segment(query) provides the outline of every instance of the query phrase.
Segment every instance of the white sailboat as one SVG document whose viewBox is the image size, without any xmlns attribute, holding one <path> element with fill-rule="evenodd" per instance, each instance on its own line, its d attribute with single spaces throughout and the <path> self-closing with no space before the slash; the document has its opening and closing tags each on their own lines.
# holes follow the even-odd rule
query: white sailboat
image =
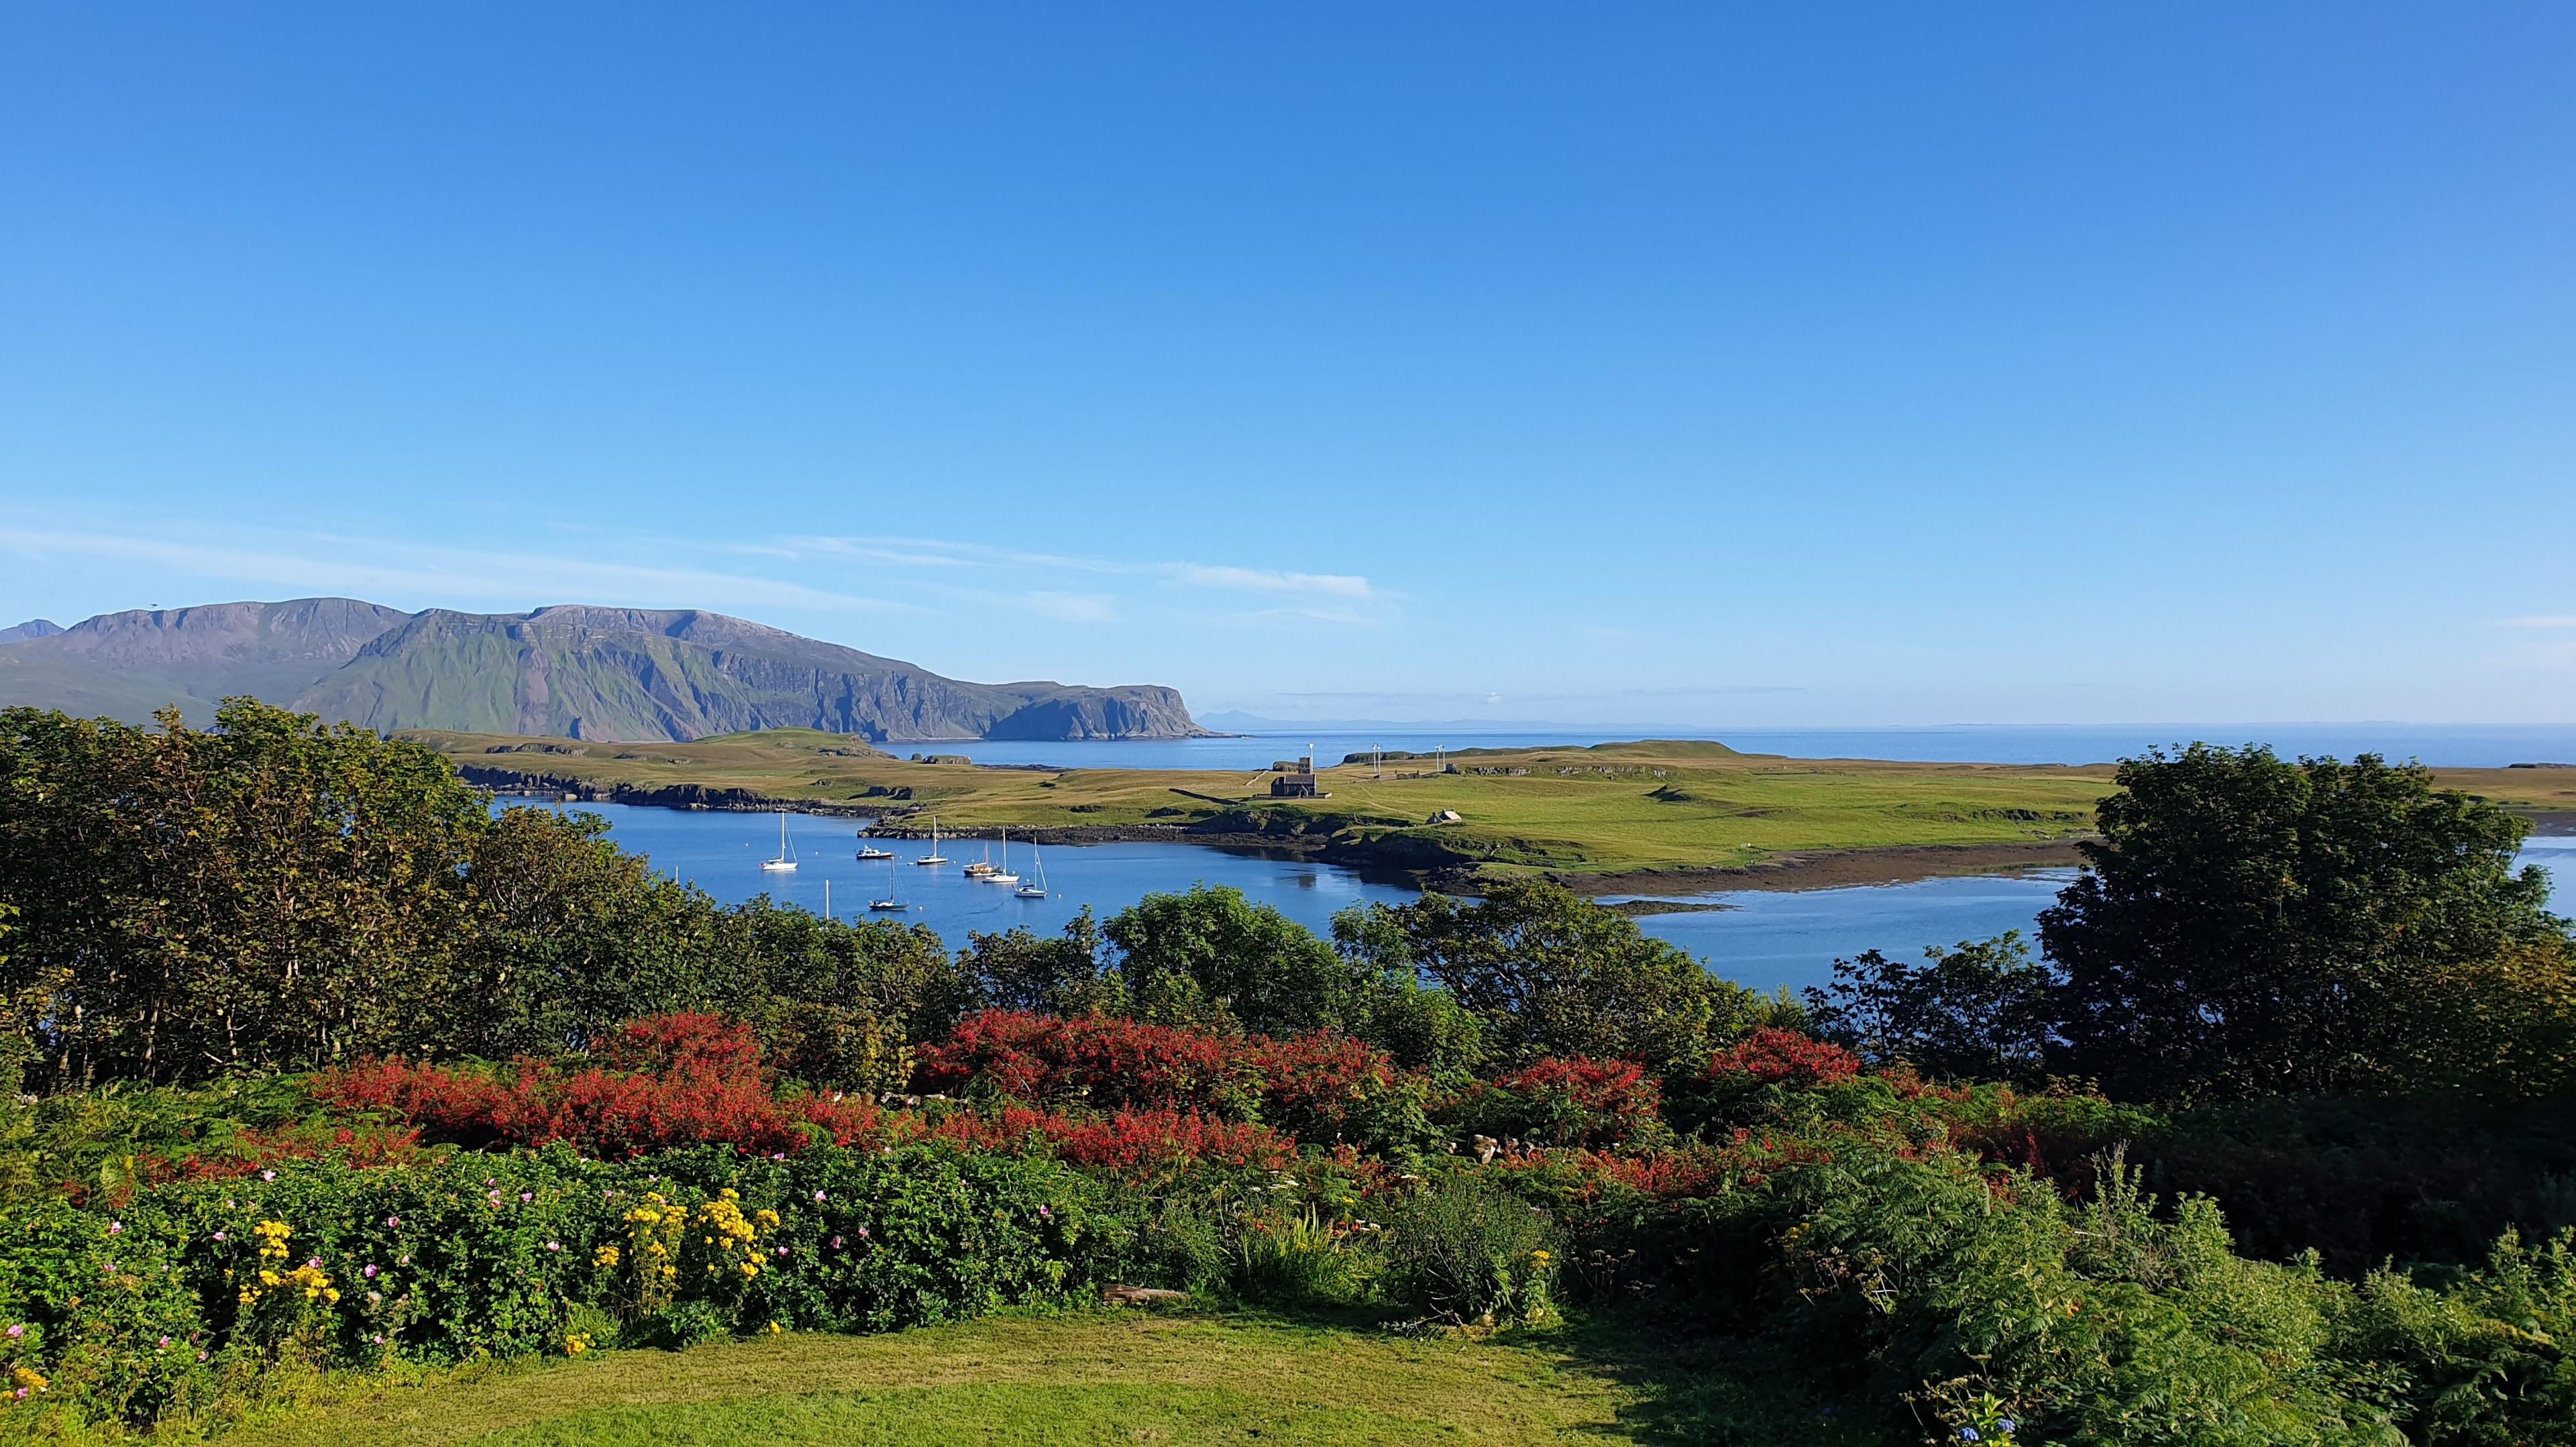
<svg viewBox="0 0 2576 1447">
<path fill-rule="evenodd" d="M 1008 856 L 1007 829 L 1000 831 L 1002 843 L 1002 861 L 999 867 L 991 870 L 983 876 L 986 881 L 998 884 L 1015 885 L 1019 883 L 1019 876 L 1009 871 Z"/>
<path fill-rule="evenodd" d="M 1032 845 L 1032 854 L 1036 859 L 1038 882 L 1034 884 L 1022 884 L 1014 891 L 1016 896 L 1025 899 L 1044 899 L 1050 894 L 1045 879 L 1042 856 L 1038 854 L 1037 846 Z"/>
<path fill-rule="evenodd" d="M 762 870 L 772 872 L 793 872 L 799 867 L 793 852 L 793 847 L 788 835 L 786 810 L 779 812 L 780 834 L 780 852 L 778 856 L 761 864 Z"/>
<path fill-rule="evenodd" d="M 913 861 L 916 866 L 939 866 L 949 862 L 939 851 L 940 838 L 935 813 L 931 818 L 931 839 L 929 852 Z"/>
<path fill-rule="evenodd" d="M 885 850 L 867 842 L 864 833 L 860 836 L 861 840 L 855 856 L 860 861 L 892 860 L 897 856 L 891 851 Z"/>
<path fill-rule="evenodd" d="M 891 861 L 893 856 L 888 853 L 889 867 L 889 888 L 886 897 L 871 899 L 867 907 L 874 912 L 897 912 L 905 910 L 909 907 L 899 900 L 899 890 L 897 886 L 897 872 Z"/>
</svg>

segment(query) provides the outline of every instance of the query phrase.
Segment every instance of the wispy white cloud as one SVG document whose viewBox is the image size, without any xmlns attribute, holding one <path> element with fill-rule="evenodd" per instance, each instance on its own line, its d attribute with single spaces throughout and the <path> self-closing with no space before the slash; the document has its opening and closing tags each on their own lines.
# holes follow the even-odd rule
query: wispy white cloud
<svg viewBox="0 0 2576 1447">
<path fill-rule="evenodd" d="M 1356 627 L 1379 627 L 1380 620 L 1350 608 L 1325 605 L 1313 606 L 1285 606 L 1238 612 L 1227 616 L 1233 621 L 1296 620 Z"/>
<path fill-rule="evenodd" d="M 1179 581 L 1202 587 L 1292 593 L 1310 592 L 1355 599 L 1374 596 L 1370 582 L 1362 576 L 1277 571 L 1222 565 L 1181 563 L 1158 565 Z"/>
<path fill-rule="evenodd" d="M 1109 623 L 1117 620 L 1115 600 L 1107 595 L 1082 593 L 1034 591 L 1025 595 L 1028 606 L 1042 615 L 1062 621 L 1080 623 Z"/>
<path fill-rule="evenodd" d="M 768 546 L 789 555 L 821 555 L 887 566 L 939 569 L 986 568 L 1029 569 L 1159 579 L 1184 586 L 1216 590 L 1318 595 L 1357 600 L 1383 596 L 1365 576 L 1258 568 L 1225 563 L 1182 561 L 1134 561 L 1019 550 L 982 544 L 934 539 L 836 536 L 805 536 L 773 540 Z"/>
<path fill-rule="evenodd" d="M 787 607 L 823 610 L 908 610 L 911 606 L 764 577 L 689 568 L 660 567 L 561 554 L 447 549 L 309 534 L 268 536 L 245 542 L 186 541 L 135 534 L 0 525 L 0 548 L 25 556 L 86 558 L 144 564 L 182 577 L 249 587 L 368 596 L 394 594 L 525 607 L 568 601 L 671 607 Z"/>
</svg>

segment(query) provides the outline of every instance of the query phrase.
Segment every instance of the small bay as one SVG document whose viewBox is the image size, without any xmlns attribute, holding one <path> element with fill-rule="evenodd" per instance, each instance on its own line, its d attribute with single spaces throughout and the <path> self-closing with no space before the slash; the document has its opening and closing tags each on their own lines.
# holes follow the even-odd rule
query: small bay
<svg viewBox="0 0 2576 1447">
<path fill-rule="evenodd" d="M 1149 893 L 1185 890 L 1197 883 L 1234 887 L 1319 933 L 1328 933 L 1332 915 L 1354 903 L 1402 904 L 1416 897 L 1409 889 L 1363 879 L 1357 871 L 1304 859 L 1170 842 L 1048 847 L 1039 857 L 1015 843 L 1008 853 L 1015 872 L 1035 883 L 1041 857 L 1051 893 L 1043 900 L 1018 898 L 1011 887 L 970 880 L 961 873 L 967 861 L 1001 857 L 993 839 L 942 841 L 949 865 L 923 868 L 911 862 L 929 850 L 926 840 L 868 840 L 898 855 L 893 864 L 858 862 L 859 824 L 843 819 L 791 814 L 788 827 L 801 867 L 789 874 L 759 868 L 778 851 L 775 814 L 680 810 L 608 804 L 542 806 L 602 815 L 617 845 L 648 857 L 657 871 L 694 883 L 722 902 L 741 902 L 761 894 L 820 913 L 825 907 L 845 919 L 868 913 L 868 902 L 891 892 L 909 908 L 888 918 L 930 925 L 954 948 L 965 945 L 969 931 L 998 932 L 1020 924 L 1045 934 L 1057 931 L 1087 904 L 1104 919 Z M 1823 983 L 1833 960 L 1873 948 L 1910 960 L 1927 947 L 2034 929 L 2034 920 L 2074 871 L 2038 870 L 2012 876 L 1937 878 L 1902 884 L 1801 891 L 1728 891 L 1686 898 L 1726 909 L 1640 916 L 1641 929 L 1688 949 L 1718 975 L 1764 990 Z M 2558 911 L 2576 910 L 2576 836 L 2530 839 L 2521 860 L 2550 870 Z"/>
</svg>

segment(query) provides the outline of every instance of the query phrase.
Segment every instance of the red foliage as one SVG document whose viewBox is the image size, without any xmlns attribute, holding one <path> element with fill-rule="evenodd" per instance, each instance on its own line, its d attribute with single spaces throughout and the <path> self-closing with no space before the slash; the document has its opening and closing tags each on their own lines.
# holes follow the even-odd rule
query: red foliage
<svg viewBox="0 0 2576 1447">
<path fill-rule="evenodd" d="M 760 1075 L 761 1049 L 750 1027 L 708 1013 L 678 1012 L 631 1021 L 598 1046 L 596 1053 L 611 1068 L 660 1074 L 695 1072 L 722 1077 L 744 1077 Z"/>
<path fill-rule="evenodd" d="M 946 1041 L 924 1047 L 919 1054 L 915 1081 L 925 1090 L 950 1091 L 980 1078 L 1007 1097 L 1032 1101 L 1081 1099 L 1096 1106 L 1209 1107 L 1241 1066 L 1229 1042 L 1197 1032 L 1104 1017 L 1061 1019 L 1007 1011 L 984 1011 L 961 1021 Z"/>
<path fill-rule="evenodd" d="M 1495 1081 L 1495 1086 L 1525 1097 L 1547 1094 L 1560 1095 L 1580 1110 L 1641 1124 L 1655 1118 L 1660 1107 L 1660 1084 L 1647 1076 L 1643 1064 L 1628 1060 L 1597 1061 L 1579 1056 L 1563 1058 L 1549 1057 Z"/>
<path fill-rule="evenodd" d="M 839 1145 L 876 1145 L 927 1137 L 970 1149 L 1010 1150 L 1036 1140 L 1072 1164 L 1142 1176 L 1197 1162 L 1277 1168 L 1295 1156 L 1294 1140 L 1262 1125 L 1228 1122 L 1193 1108 L 1122 1109 L 1098 1119 L 1012 1106 L 989 1112 L 955 1111 L 930 1124 L 922 1116 L 881 1112 L 872 1101 L 777 1094 L 759 1069 L 759 1049 L 747 1031 L 713 1017 L 683 1015 L 635 1022 L 602 1052 L 628 1068 L 569 1067 L 527 1058 L 499 1076 L 397 1060 L 370 1061 L 316 1078 L 316 1094 L 336 1108 L 393 1113 L 444 1138 L 472 1145 L 566 1143 L 602 1157 L 628 1158 L 676 1146 L 715 1142 L 759 1153 L 797 1150 L 819 1131 Z M 1234 1064 L 1213 1038 L 1123 1022 L 1059 1022 L 997 1013 L 978 1017 L 934 1052 L 933 1080 L 991 1068 L 1040 1095 L 1075 1080 L 1104 1094 L 1182 1095 L 1223 1077 Z"/>
<path fill-rule="evenodd" d="M 1499 1137 L 1515 1137 L 1557 1146 L 1609 1146 L 1628 1142 L 1650 1132 L 1660 1118 L 1661 1087 L 1637 1061 L 1549 1057 L 1489 1082 L 1478 1082 L 1441 1107 L 1440 1114 L 1453 1123 Z"/>
<path fill-rule="evenodd" d="M 1710 1079 L 1812 1088 L 1850 1080 L 1860 1072 L 1860 1058 L 1844 1048 L 1791 1031 L 1763 1027 L 1713 1058 L 1706 1073 Z"/>
<path fill-rule="evenodd" d="M 746 1028 L 706 1014 L 680 1014 L 635 1021 L 604 1045 L 601 1053 L 621 1070 L 590 1066 L 568 1069 L 546 1061 L 522 1058 L 505 1077 L 394 1060 L 370 1061 L 316 1078 L 316 1095 L 342 1109 L 384 1111 L 469 1147 L 567 1142 L 589 1154 L 622 1159 L 688 1144 L 723 1143 L 762 1153 L 795 1149 L 807 1141 L 809 1123 L 843 1144 L 875 1138 L 882 1120 L 872 1104 L 807 1096 L 777 1097 L 760 1068 L 759 1046 Z"/>
<path fill-rule="evenodd" d="M 1018 1106 L 1004 1106 L 989 1112 L 962 1112 L 946 1116 L 930 1129 L 929 1138 L 971 1150 L 1008 1151 L 1037 1141 L 1069 1163 L 1090 1168 L 1115 1170 L 1131 1178 L 1145 1178 L 1201 1161 L 1278 1169 L 1296 1156 L 1294 1141 L 1260 1124 L 1228 1122 L 1191 1112 L 1165 1110 L 1121 1111 L 1103 1117 L 1079 1117 Z"/>
<path fill-rule="evenodd" d="M 1313 1140 L 1339 1137 L 1351 1125 L 1353 1114 L 1371 1095 L 1393 1087 L 1398 1073 L 1386 1052 L 1346 1036 L 1318 1032 L 1277 1040 L 1258 1036 L 1245 1043 L 1245 1061 L 1260 1083 L 1264 1118 Z"/>
<path fill-rule="evenodd" d="M 1393 1086 L 1397 1072 L 1387 1053 L 1345 1036 L 1322 1031 L 1288 1038 L 1228 1037 L 1113 1018 L 1061 1019 L 1007 1011 L 985 1011 L 962 1021 L 947 1040 L 922 1048 L 914 1081 L 925 1091 L 955 1091 L 979 1080 L 1008 1098 L 1041 1103 L 1078 1102 L 1102 1109 L 1223 1113 L 1258 1100 L 1264 1118 L 1319 1140 L 1340 1134 L 1371 1092 Z"/>
<path fill-rule="evenodd" d="M 1295 1142 L 1260 1124 L 1219 1121 L 1199 1114 L 1160 1110 L 1135 1112 L 1123 1111 L 1102 1119 L 1073 1120 L 1051 1117 L 1047 1132 L 1059 1156 L 1075 1165 L 1113 1169 L 1131 1175 L 1146 1175 L 1199 1161 L 1279 1169 L 1295 1157 Z"/>
</svg>

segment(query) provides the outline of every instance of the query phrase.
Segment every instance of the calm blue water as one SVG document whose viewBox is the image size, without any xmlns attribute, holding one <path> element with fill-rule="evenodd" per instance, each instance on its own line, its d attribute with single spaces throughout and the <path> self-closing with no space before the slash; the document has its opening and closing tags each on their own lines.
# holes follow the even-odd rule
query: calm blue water
<svg viewBox="0 0 2576 1447">
<path fill-rule="evenodd" d="M 2497 767 L 2530 762 L 2576 762 L 2576 726 L 2456 726 L 2377 724 L 2232 723 L 2101 726 L 1972 725 L 1904 728 L 1671 730 L 1634 727 L 1608 731 L 1522 732 L 1426 732 L 1270 731 L 1232 738 L 1078 743 L 975 741 L 886 745 L 899 756 L 920 752 L 964 755 L 987 765 L 1254 770 L 1314 747 L 1321 763 L 1375 747 L 1427 752 L 1434 748 L 1578 746 L 1648 737 L 1715 739 L 1743 751 L 1806 758 L 1861 758 L 1911 761 L 2080 764 L 2109 762 L 2157 746 L 2200 740 L 2223 744 L 2268 743 L 2284 756 L 2319 755 L 2348 758 L 2363 751 L 2450 767 Z"/>
<path fill-rule="evenodd" d="M 1042 857 L 1051 894 L 1045 901 L 1017 899 L 1010 888 L 970 881 L 959 872 L 966 860 L 983 857 L 986 844 L 945 841 L 950 866 L 924 869 L 908 862 L 928 850 L 923 841 L 872 841 L 899 854 L 895 866 L 859 864 L 856 822 L 791 815 L 790 831 L 803 865 L 795 874 L 768 874 L 757 866 L 777 851 L 776 816 L 603 805 L 578 806 L 608 818 L 615 842 L 729 903 L 763 894 L 821 912 L 828 882 L 832 912 L 849 919 L 890 887 L 912 908 L 898 918 L 931 925 L 953 946 L 963 946 L 969 930 L 991 932 L 1022 924 L 1044 933 L 1059 929 L 1087 903 L 1105 918 L 1151 892 L 1183 890 L 1198 882 L 1236 887 L 1321 934 L 1335 912 L 1357 902 L 1407 903 L 1408 890 L 1363 881 L 1354 871 L 1310 862 L 1255 857 L 1191 845 L 1132 843 L 1046 849 Z M 1935 879 L 1910 884 L 1795 892 L 1734 891 L 1700 897 L 1736 906 L 1724 911 L 1644 917 L 1640 927 L 1691 951 L 1722 976 L 1765 990 L 1823 983 L 1834 959 L 1872 948 L 1910 959 L 1924 947 L 1991 937 L 2013 928 L 2027 932 L 2072 871 L 2043 871 L 2018 877 Z M 2576 836 L 2531 839 L 2523 860 L 2551 869 L 2560 912 L 2576 912 Z M 1014 846 L 1011 861 L 1027 878 L 1035 878 L 1026 849 Z"/>
<path fill-rule="evenodd" d="M 1184 890 L 1197 882 L 1234 887 L 1319 932 L 1328 932 L 1332 914 L 1356 902 L 1404 903 L 1416 897 L 1412 891 L 1362 882 L 1353 871 L 1332 866 L 1254 857 L 1193 845 L 1132 843 L 1047 848 L 1041 856 L 1050 898 L 1021 900 L 1011 888 L 967 879 L 961 869 L 970 860 L 999 856 L 992 841 L 942 840 L 945 867 L 919 867 L 910 862 L 929 851 L 927 840 L 869 840 L 899 855 L 894 865 L 856 861 L 858 822 L 792 814 L 789 829 L 801 866 L 795 873 L 770 873 L 758 867 L 778 851 L 776 815 L 595 804 L 552 807 L 595 812 L 610 821 L 614 842 L 728 903 L 762 894 L 822 913 L 828 884 L 832 913 L 848 919 L 889 890 L 912 908 L 895 918 L 932 925 L 954 946 L 964 946 L 968 930 L 992 932 L 1023 924 L 1044 934 L 1059 929 L 1089 903 L 1104 918 L 1149 893 Z M 1030 850 L 1015 843 L 1009 860 L 1028 882 L 1038 878 Z"/>
</svg>

